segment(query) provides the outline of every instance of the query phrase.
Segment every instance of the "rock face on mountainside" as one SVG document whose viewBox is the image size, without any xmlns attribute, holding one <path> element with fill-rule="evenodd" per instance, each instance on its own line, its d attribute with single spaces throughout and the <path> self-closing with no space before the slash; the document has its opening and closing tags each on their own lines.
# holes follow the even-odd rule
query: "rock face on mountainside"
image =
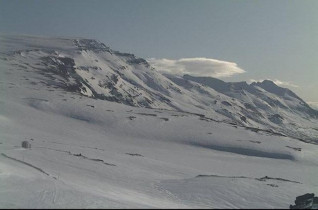
<svg viewBox="0 0 318 210">
<path fill-rule="evenodd" d="M 145 59 L 139 58 L 132 54 L 115 51 L 98 41 L 90 39 L 53 38 L 25 36 L 0 36 L 1 49 L 0 60 L 13 68 L 18 68 L 28 73 L 28 77 L 37 78 L 39 82 L 35 82 L 31 85 L 43 85 L 62 89 L 66 91 L 101 100 L 107 100 L 132 106 L 183 111 L 203 114 L 218 121 L 229 122 L 238 126 L 251 127 L 276 132 L 308 142 L 318 143 L 318 112 L 311 107 L 293 92 L 288 89 L 280 87 L 271 81 L 267 80 L 260 82 L 249 84 L 245 82 L 225 82 L 218 79 L 206 77 L 194 77 L 190 75 L 180 76 L 160 73 L 149 64 Z"/>
</svg>

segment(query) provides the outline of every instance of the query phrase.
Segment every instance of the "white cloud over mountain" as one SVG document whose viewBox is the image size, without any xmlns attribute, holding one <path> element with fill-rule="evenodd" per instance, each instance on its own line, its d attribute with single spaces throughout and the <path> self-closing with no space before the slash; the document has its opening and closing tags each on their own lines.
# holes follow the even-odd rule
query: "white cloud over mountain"
<svg viewBox="0 0 318 210">
<path fill-rule="evenodd" d="M 209 76 L 219 78 L 224 77 L 228 77 L 236 74 L 245 73 L 245 70 L 241 69 L 236 63 L 225 61 L 208 58 L 200 57 L 195 58 L 183 58 L 174 60 L 172 59 L 160 59 L 152 58 L 148 59 L 148 62 L 159 71 L 168 73 L 177 74 L 190 74 L 196 76 Z"/>
<path fill-rule="evenodd" d="M 317 110 L 318 110 L 318 102 L 307 102 L 311 107 Z"/>
</svg>

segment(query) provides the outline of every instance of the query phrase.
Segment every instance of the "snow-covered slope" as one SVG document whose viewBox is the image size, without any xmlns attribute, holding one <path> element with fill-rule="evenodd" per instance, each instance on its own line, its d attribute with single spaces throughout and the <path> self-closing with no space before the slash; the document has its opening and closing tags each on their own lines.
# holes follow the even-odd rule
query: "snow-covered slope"
<svg viewBox="0 0 318 210">
<path fill-rule="evenodd" d="M 192 112 L 199 113 L 216 120 L 234 123 L 238 125 L 263 129 L 289 136 L 308 142 L 317 143 L 318 132 L 317 128 L 318 112 L 314 110 L 300 98 L 290 90 L 279 87 L 270 81 L 266 80 L 261 83 L 253 83 L 249 86 L 246 82 L 228 83 L 214 78 L 170 75 L 163 75 L 148 64 L 146 60 L 138 58 L 131 54 L 114 51 L 102 43 L 95 40 L 85 39 L 54 38 L 25 36 L 1 36 L 1 58 L 3 62 L 26 71 L 31 71 L 38 74 L 37 77 L 41 76 L 42 85 L 60 88 L 70 92 L 80 93 L 91 98 L 113 101 L 137 107 L 157 108 Z"/>
<path fill-rule="evenodd" d="M 311 115 L 311 109 L 297 104 L 302 101 L 287 90 L 268 88 L 266 82 L 248 85 L 244 83 L 222 83 L 213 89 L 212 84 L 190 76 L 161 75 L 144 60 L 131 55 L 113 51 L 101 43 L 93 40 L 18 36 L 14 37 L 1 36 L 0 82 L 0 207 L 7 208 L 68 208 L 104 208 L 108 207 L 123 208 L 189 208 L 193 207 L 214 208 L 287 208 L 292 204 L 296 196 L 309 192 L 318 193 L 317 165 L 318 149 L 316 145 L 306 143 L 282 134 L 292 135 L 291 129 L 295 127 L 296 136 L 302 132 L 314 138 L 317 131 L 315 115 Z M 31 149 L 21 149 L 21 143 L 24 139 L 31 143 Z M 280 114 L 270 120 L 268 115 Z M 244 109 L 252 110 L 245 113 Z"/>
<path fill-rule="evenodd" d="M 306 141 L 306 142 L 317 143 L 318 135 L 317 128 L 318 112 L 312 108 L 294 93 L 288 89 L 277 86 L 274 82 L 267 80 L 261 82 L 249 84 L 245 82 L 227 83 L 214 78 L 196 77 L 185 75 L 183 78 L 190 80 L 211 88 L 231 98 L 230 99 L 221 101 L 215 100 L 216 104 L 221 103 L 220 109 L 214 107 L 215 110 L 220 113 L 225 114 L 239 124 L 242 120 L 243 125 L 271 129 L 286 135 Z"/>
</svg>

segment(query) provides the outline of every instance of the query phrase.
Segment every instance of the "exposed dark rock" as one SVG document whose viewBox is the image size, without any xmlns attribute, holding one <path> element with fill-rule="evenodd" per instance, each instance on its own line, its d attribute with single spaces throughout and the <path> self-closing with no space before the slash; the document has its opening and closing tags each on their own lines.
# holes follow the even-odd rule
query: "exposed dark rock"
<svg viewBox="0 0 318 210">
<path fill-rule="evenodd" d="M 135 119 L 137 117 L 133 116 L 129 116 L 128 118 L 131 120 Z"/>
<path fill-rule="evenodd" d="M 148 116 L 157 116 L 157 114 L 153 114 L 145 113 L 135 113 L 138 114 Z"/>
<path fill-rule="evenodd" d="M 22 143 L 22 147 L 25 148 L 29 149 L 30 147 L 31 149 L 31 143 L 30 143 L 27 141 L 23 141 Z"/>
<path fill-rule="evenodd" d="M 289 180 L 281 178 L 276 178 L 265 176 L 266 177 L 258 178 L 256 179 L 260 181 L 274 180 L 288 182 L 296 183 L 301 184 L 300 182 Z"/>
<path fill-rule="evenodd" d="M 290 209 L 318 209 L 318 197 L 314 197 L 314 193 L 309 193 L 296 197 L 295 204 L 296 205 L 290 205 Z"/>
<path fill-rule="evenodd" d="M 228 106 L 232 106 L 229 102 L 225 101 L 220 102 L 224 105 Z"/>
<path fill-rule="evenodd" d="M 244 122 L 245 122 L 246 124 L 247 120 L 245 116 L 241 116 L 240 119 Z"/>
<path fill-rule="evenodd" d="M 135 153 L 126 153 L 127 155 L 134 156 L 145 157 L 143 155 Z"/>
<path fill-rule="evenodd" d="M 77 46 L 79 50 L 81 50 L 85 51 L 90 50 L 98 53 L 99 52 L 107 52 L 112 53 L 109 47 L 108 47 L 104 44 L 95 40 L 91 39 L 77 39 L 73 41 L 75 45 L 76 46 Z"/>
<path fill-rule="evenodd" d="M 279 114 L 275 114 L 271 116 L 268 118 L 271 122 L 272 122 L 276 124 L 281 124 L 282 123 L 284 118 L 280 115 Z"/>
<path fill-rule="evenodd" d="M 292 147 L 288 146 L 285 147 L 290 148 L 296 151 L 301 151 L 301 148 Z"/>
<path fill-rule="evenodd" d="M 278 185 L 272 184 L 266 184 L 269 186 L 274 187 L 278 187 Z"/>
</svg>

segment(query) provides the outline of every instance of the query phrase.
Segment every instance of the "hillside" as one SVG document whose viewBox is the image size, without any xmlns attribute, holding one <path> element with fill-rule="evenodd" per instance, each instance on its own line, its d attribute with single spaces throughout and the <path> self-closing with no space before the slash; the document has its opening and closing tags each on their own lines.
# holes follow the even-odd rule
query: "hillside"
<svg viewBox="0 0 318 210">
<path fill-rule="evenodd" d="M 244 82 L 236 83 L 227 83 L 217 79 L 163 74 L 150 66 L 147 61 L 130 54 L 118 52 L 95 40 L 76 38 L 57 38 L 22 36 L 0 36 L 0 208 L 7 208 L 284 208 L 288 208 L 299 194 L 318 193 L 317 164 L 318 153 L 317 142 L 317 113 L 290 90 L 279 87 L 270 81 L 248 84 Z M 31 145 L 30 149 L 21 148 L 21 142 L 27 140 Z"/>
</svg>

